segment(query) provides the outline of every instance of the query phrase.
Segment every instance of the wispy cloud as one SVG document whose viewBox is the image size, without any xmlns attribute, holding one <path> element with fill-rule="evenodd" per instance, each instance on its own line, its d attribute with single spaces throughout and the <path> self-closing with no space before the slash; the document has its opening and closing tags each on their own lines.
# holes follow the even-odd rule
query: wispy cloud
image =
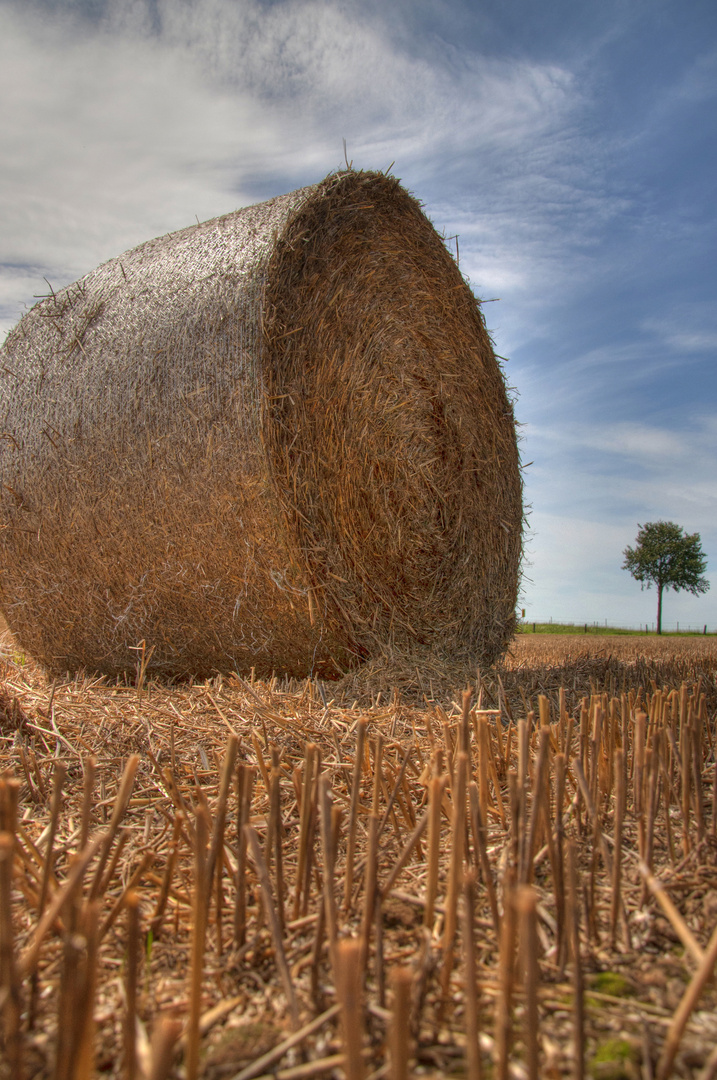
<svg viewBox="0 0 717 1080">
<path fill-rule="evenodd" d="M 650 481 L 650 474 L 658 475 L 664 500 L 672 482 L 685 498 L 693 485 L 700 485 L 702 493 L 711 489 L 713 499 L 717 501 L 717 414 L 694 416 L 690 425 L 677 428 L 644 423 L 637 416 L 633 421 L 614 423 L 607 422 L 591 423 L 571 419 L 556 427 L 531 426 L 531 441 L 544 459 L 540 466 L 545 469 L 547 461 L 557 466 L 563 464 L 562 475 L 571 465 L 578 478 L 589 459 L 596 465 L 591 471 L 594 477 L 599 469 L 614 498 L 616 477 L 622 474 L 628 483 L 634 477 L 639 488 L 645 490 Z"/>
<path fill-rule="evenodd" d="M 575 94 L 572 75 L 559 67 L 489 58 L 436 41 L 418 54 L 392 38 L 380 14 L 366 15 L 359 6 L 303 0 L 286 0 L 268 7 L 253 1 L 201 0 L 194 2 L 109 0 L 100 17 L 84 18 L 82 6 L 0 5 L 0 97 L 11 104 L 0 116 L 4 164 L 0 177 L 0 263 L 41 267 L 54 282 L 67 281 L 135 242 L 312 180 L 341 164 L 343 136 L 358 167 L 387 167 L 395 158 L 398 172 L 430 199 L 438 178 L 449 193 L 452 180 L 465 194 L 466 170 L 482 168 L 478 205 L 458 196 L 453 202 L 479 214 L 479 247 L 491 251 L 512 213 L 523 252 L 540 239 L 536 214 L 519 214 L 516 206 L 544 205 L 551 141 L 566 140 Z M 497 283 L 524 284 L 530 273 L 502 252 L 488 258 Z M 27 295 L 19 278 L 14 294 L 1 297 L 6 324 L 18 315 L 17 304 Z M 430 210 L 449 225 L 452 206 L 436 199 Z M 569 198 L 565 185 L 554 199 Z"/>
<path fill-rule="evenodd" d="M 701 302 L 685 302 L 672 307 L 660 317 L 651 316 L 643 321 L 643 328 L 646 333 L 676 354 L 683 357 L 694 354 L 713 353 L 717 351 L 717 312 L 714 302 L 710 300 Z"/>
</svg>

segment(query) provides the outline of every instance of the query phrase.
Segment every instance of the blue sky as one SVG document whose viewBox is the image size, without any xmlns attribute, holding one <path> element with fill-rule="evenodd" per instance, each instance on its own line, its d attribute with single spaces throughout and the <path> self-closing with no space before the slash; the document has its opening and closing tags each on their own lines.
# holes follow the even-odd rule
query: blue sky
<svg viewBox="0 0 717 1080">
<path fill-rule="evenodd" d="M 392 170 L 420 198 L 438 230 L 459 238 L 460 266 L 485 304 L 487 322 L 518 398 L 529 522 L 522 600 L 527 618 L 636 624 L 655 621 L 656 599 L 621 570 L 622 552 L 645 521 L 672 519 L 701 536 L 714 589 L 704 597 L 667 594 L 665 622 L 717 627 L 717 8 L 713 0 L 380 0 L 0 0 L 0 340 L 39 294 L 72 281 L 101 262 L 151 237 L 315 181 L 343 163 L 343 138 L 355 167 Z"/>
</svg>

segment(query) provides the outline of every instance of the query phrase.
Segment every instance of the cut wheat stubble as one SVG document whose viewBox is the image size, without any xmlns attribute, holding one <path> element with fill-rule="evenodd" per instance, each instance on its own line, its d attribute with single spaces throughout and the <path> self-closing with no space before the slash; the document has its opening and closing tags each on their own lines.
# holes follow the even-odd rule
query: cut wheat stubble
<svg viewBox="0 0 717 1080">
<path fill-rule="evenodd" d="M 320 720 L 329 706 L 318 697 L 307 700 L 306 726 L 316 733 L 316 755 L 311 765 L 307 807 L 318 816 L 314 834 L 308 821 L 302 834 L 300 797 L 295 805 L 296 788 L 282 779 L 299 767 L 299 797 L 303 787 L 302 765 L 306 760 L 307 746 L 287 727 L 277 725 L 276 754 L 273 749 L 268 788 L 257 783 L 245 803 L 245 790 L 232 793 L 226 776 L 246 776 L 254 767 L 245 760 L 237 765 L 219 761 L 224 746 L 220 733 L 200 736 L 206 745 L 205 764 L 190 765 L 183 762 L 198 737 L 186 735 L 164 723 L 161 690 L 146 686 L 141 708 L 151 710 L 155 762 L 169 751 L 171 730 L 175 744 L 175 771 L 163 789 L 158 785 L 162 767 L 144 762 L 138 767 L 128 798 L 127 783 L 116 779 L 117 795 L 103 801 L 113 806 L 111 844 L 107 832 L 93 826 L 101 820 L 103 807 L 92 808 L 86 830 L 87 850 L 76 850 L 82 827 L 82 809 L 86 802 L 85 772 L 70 769 L 63 785 L 64 801 L 57 814 L 53 873 L 49 874 L 45 910 L 22 924 L 22 953 L 17 933 L 13 939 L 18 983 L 24 996 L 32 969 L 39 973 L 38 1023 L 45 1025 L 54 997 L 47 997 L 53 974 L 49 974 L 51 958 L 69 929 L 86 926 L 87 902 L 98 879 L 98 955 L 103 962 L 94 964 L 95 993 L 105 994 L 107 983 L 103 964 L 126 949 L 126 920 L 119 914 L 130 911 L 134 898 L 124 890 L 138 872 L 132 889 L 142 898 L 143 926 L 150 926 L 162 896 L 165 904 L 161 924 L 161 946 L 156 936 L 154 949 L 187 950 L 197 918 L 185 901 L 197 903 L 195 845 L 198 833 L 204 828 L 204 852 L 216 851 L 215 871 L 222 865 L 221 850 L 232 875 L 223 882 L 229 893 L 251 886 L 245 896 L 245 940 L 224 949 L 220 962 L 211 944 L 220 938 L 219 909 L 210 902 L 213 886 L 205 869 L 206 947 L 191 967 L 200 973 L 202 993 L 197 1042 L 201 1048 L 211 1041 L 209 1011 L 204 1011 L 208 994 L 216 996 L 215 981 L 223 964 L 222 980 L 238 980 L 236 997 L 230 989 L 224 1005 L 230 1011 L 246 992 L 242 987 L 253 987 L 254 1008 L 259 1000 L 257 975 L 277 1003 L 286 1001 L 285 1022 L 292 1023 L 288 998 L 282 980 L 279 941 L 292 979 L 301 1019 L 297 1034 L 305 1029 L 304 1016 L 324 1012 L 341 980 L 333 956 L 349 934 L 359 931 L 355 976 L 360 980 L 366 1006 L 359 1009 L 366 1038 L 361 1061 L 370 1058 L 373 1071 L 389 1068 L 381 1040 L 390 1016 L 385 1010 L 380 975 L 383 968 L 412 966 L 410 1027 L 414 1040 L 410 1053 L 417 1064 L 439 1059 L 446 1044 L 435 1036 L 435 1023 L 455 1041 L 456 1051 L 462 1054 L 464 1041 L 477 1026 L 471 1018 L 470 987 L 479 993 L 478 1045 L 493 1058 L 495 1075 L 526 1075 L 543 1066 L 544 1047 L 555 1046 L 551 1015 L 556 1005 L 545 1006 L 549 986 L 564 966 L 573 982 L 572 995 L 576 1003 L 583 1001 L 582 983 L 596 956 L 622 964 L 634 961 L 636 968 L 649 962 L 649 954 L 637 955 L 628 940 L 610 941 L 617 892 L 617 923 L 624 904 L 629 912 L 638 911 L 645 881 L 654 912 L 659 903 L 676 931 L 686 920 L 681 906 L 685 884 L 702 871 L 695 859 L 701 844 L 710 844 L 708 829 L 700 842 L 694 776 L 691 769 L 690 861 L 672 870 L 666 838 L 653 826 L 652 846 L 654 871 L 641 874 L 636 857 L 640 849 L 638 820 L 633 801 L 634 771 L 638 726 L 634 719 L 640 705 L 649 719 L 639 731 L 645 740 L 642 779 L 636 790 L 645 814 L 645 852 L 649 851 L 650 817 L 660 818 L 671 787 L 682 806 L 682 758 L 670 753 L 670 741 L 664 726 L 671 723 L 671 713 L 653 703 L 654 695 L 628 696 L 626 725 L 621 698 L 600 702 L 602 721 L 595 723 L 595 703 L 589 699 L 585 769 L 572 753 L 569 765 L 558 747 L 570 754 L 569 719 L 562 718 L 558 699 L 551 703 L 553 719 L 535 728 L 519 715 L 519 705 L 512 705 L 523 740 L 523 762 L 517 761 L 521 746 L 504 733 L 499 782 L 503 785 L 509 827 L 525 830 L 522 857 L 511 831 L 503 827 L 495 802 L 488 798 L 488 821 L 482 821 L 479 782 L 471 782 L 461 797 L 463 762 L 462 708 L 446 706 L 446 714 L 458 737 L 454 740 L 453 787 L 441 790 L 448 774 L 434 788 L 442 839 L 435 862 L 434 917 L 425 940 L 419 927 L 426 905 L 431 844 L 418 844 L 423 833 L 431 827 L 431 789 L 439 765 L 435 757 L 430 762 L 431 741 L 417 714 L 406 727 L 418 741 L 398 787 L 396 783 L 408 749 L 390 737 L 398 729 L 394 703 L 382 713 L 380 705 L 363 715 L 372 724 L 372 745 L 375 749 L 377 732 L 383 732 L 381 753 L 362 754 L 364 793 L 371 796 L 365 806 L 359 801 L 360 819 L 356 829 L 354 885 L 349 913 L 336 907 L 344 888 L 346 837 L 340 833 L 341 810 L 349 811 L 355 761 L 345 762 L 329 731 L 321 735 Z M 36 902 L 45 869 L 44 851 L 51 858 L 49 840 L 53 759 L 38 759 L 46 776 L 46 804 L 39 811 L 15 750 L 8 749 L 23 779 L 22 798 L 44 815 L 36 827 L 30 818 L 16 829 L 12 904 L 17 911 Z M 654 1028 L 650 1039 L 656 1058 L 661 1051 L 675 1062 L 683 1049 L 695 1053 L 695 1037 L 700 1033 L 701 1016 L 695 1007 L 700 994 L 707 994 L 704 971 L 687 995 L 671 1028 L 668 1011 L 658 1012 L 663 1029 L 669 1031 L 669 1040 L 660 1048 Z M 284 824 L 281 855 L 287 854 L 292 897 L 300 836 L 315 849 L 311 856 L 307 850 L 301 880 L 306 883 L 306 864 L 312 865 L 311 890 L 302 887 L 300 904 L 309 906 L 306 914 L 281 926 L 279 915 L 276 839 Z M 580 1069 L 587 1067 L 595 1036 L 593 1005 L 586 994 L 580 1021 L 574 1024 L 571 1053 L 567 1041 L 561 1075 L 581 1075 Z M 307 1075 L 314 1060 L 317 1073 L 346 1065 L 346 1055 L 333 1053 L 335 1033 L 329 1023 L 327 1038 L 317 1045 L 309 1034 L 303 1049 L 309 1061 L 277 1067 L 282 1076 Z M 532 914 L 513 899 L 513 881 L 531 850 L 530 823 L 536 813 L 532 884 L 540 894 L 535 931 L 529 924 Z M 460 926 L 465 936 L 465 865 L 472 875 L 480 866 L 480 879 L 474 881 L 473 926 L 477 955 L 473 979 L 465 943 L 458 960 L 454 936 Z M 402 793 L 406 816 L 396 800 L 397 817 L 403 818 L 400 837 L 389 826 L 380 840 L 380 865 L 375 892 L 371 886 L 371 841 L 395 789 Z M 162 1013 L 167 1001 L 158 1002 L 149 1022 L 157 1037 L 156 1069 L 165 1069 L 169 1048 L 176 1045 L 170 1018 Z M 69 950 L 64 975 L 68 1001 L 83 1000 L 93 982 L 82 973 L 81 957 Z M 451 874 L 460 866 L 455 924 L 451 939 L 455 977 L 450 978 L 450 993 L 446 999 L 443 983 L 449 951 L 446 929 L 451 917 Z M 199 687 L 185 691 L 197 722 L 197 703 L 207 700 L 207 712 L 216 718 L 215 703 L 235 723 L 234 711 L 212 686 L 210 703 L 206 689 Z M 357 710 L 347 710 L 337 702 L 326 715 L 334 719 L 331 728 L 355 746 Z M 279 689 L 276 684 L 266 690 L 257 682 L 252 692 L 277 710 L 283 693 L 294 717 L 300 692 Z M 257 845 L 240 876 L 235 876 L 241 833 L 248 824 L 255 832 Z M 699 968 L 706 953 L 701 932 L 693 934 L 687 962 Z M 529 978 L 518 982 L 518 973 L 526 968 L 525 937 L 541 943 L 532 953 L 536 967 Z M 93 744 L 93 727 L 84 720 L 81 727 L 63 726 L 62 736 L 71 742 L 79 732 Z M 709 714 L 700 749 L 708 767 L 714 736 Z M 632 1012 L 639 1013 L 643 1003 L 638 999 L 626 1009 L 603 1003 L 629 1025 Z M 525 1028 L 516 1018 L 530 1005 L 534 1017 L 535 999 L 540 1002 L 537 1023 Z M 592 847 L 596 845 L 598 856 L 593 862 L 594 888 L 585 890 L 589 905 L 582 918 L 582 883 L 590 885 Z M 98 1040 L 75 1029 L 67 1045 L 89 1047 Z M 551 733 L 551 751 L 543 753 L 544 780 L 537 786 L 541 741 L 546 748 L 546 731 Z M 259 754 L 273 748 L 271 720 L 267 718 L 267 738 L 260 741 Z M 163 832 L 147 825 L 149 805 L 163 808 L 155 817 Z M 154 851 L 157 874 L 143 873 L 143 860 Z M 463 804 L 468 817 L 458 830 L 454 804 Z M 689 715 L 688 703 L 693 696 L 693 713 L 700 708 L 696 689 L 685 696 L 685 715 Z M 126 750 L 113 758 L 116 777 L 128 759 Z M 101 700 L 116 700 L 117 688 L 98 689 Z M 564 888 L 560 889 L 560 832 L 563 836 Z M 188 1000 L 180 1006 L 181 993 L 176 996 L 179 1007 L 195 1016 L 197 1009 Z M 605 866 L 600 852 L 601 838 L 612 850 Z M 63 689 L 56 692 L 57 716 L 71 715 L 62 711 Z M 33 1037 L 22 1020 L 22 1043 L 31 1045 Z M 664 881 L 663 892 L 673 897 L 672 908 L 664 905 L 659 880 Z M 277 1065 L 252 1068 L 252 1076 L 264 1075 Z M 471 749 L 480 751 L 481 737 L 473 722 L 475 738 Z M 106 766 L 93 745 L 101 776 L 107 773 Z M 547 835 L 553 839 L 555 862 L 548 857 Z M 189 1038 L 180 1045 L 191 1064 L 191 1051 Z M 243 751 L 251 758 L 257 749 L 243 740 Z M 182 816 L 189 812 L 197 826 L 186 827 Z M 99 932 L 110 915 L 115 918 L 101 938 Z M 536 999 L 527 993 L 531 985 L 542 987 Z M 388 785 L 375 782 L 379 765 Z M 160 753 L 157 732 L 164 732 L 165 748 Z M 413 923 L 405 910 L 410 903 L 417 913 Z M 512 985 L 498 984 L 498 973 L 512 980 Z M 251 885 L 256 877 L 260 895 L 252 897 Z M 483 680 L 481 694 L 490 694 L 490 682 Z M 141 836 L 146 847 L 138 850 L 133 838 Z M 496 924 L 505 940 L 500 953 Z M 33 842 L 45 827 L 49 829 L 40 843 Z M 536 1033 L 537 1051 L 526 1037 Z M 136 728 L 129 723 L 127 733 L 136 739 Z M 494 908 L 487 884 L 494 883 Z M 226 793 L 229 801 L 224 814 L 220 810 Z M 100 877 L 96 874 L 100 859 L 105 863 Z M 393 1001 L 390 986 L 386 992 L 390 1009 Z M 522 771 L 524 779 L 522 792 L 517 778 Z M 620 791 L 626 804 L 619 813 Z M 333 907 L 334 930 L 328 931 Z M 139 996 L 137 1010 L 147 1009 Z M 143 1050 L 151 1064 L 153 1051 Z M 596 752 L 600 760 L 597 768 L 592 759 Z M 497 1038 L 487 1036 L 492 1025 Z M 503 773 L 507 751 L 509 769 Z M 381 902 L 369 904 L 371 894 Z M 621 865 L 620 878 L 616 880 L 617 864 Z M 284 1042 L 279 1033 L 276 1049 Z M 277 792 L 281 812 L 277 817 Z M 560 959 L 562 933 L 564 956 Z M 568 708 L 566 694 L 561 704 Z M 202 827 L 198 818 L 207 817 Z"/>
</svg>

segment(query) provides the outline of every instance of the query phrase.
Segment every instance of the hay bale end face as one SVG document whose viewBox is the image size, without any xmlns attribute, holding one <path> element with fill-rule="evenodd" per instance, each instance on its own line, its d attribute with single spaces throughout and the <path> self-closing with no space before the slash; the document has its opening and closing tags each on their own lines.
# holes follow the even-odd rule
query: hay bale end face
<svg viewBox="0 0 717 1080">
<path fill-rule="evenodd" d="M 143 244 L 37 304 L 12 331 L 2 349 L 0 471 L 0 608 L 23 647 L 52 671 L 85 670 L 116 674 L 135 670 L 140 642 L 153 651 L 147 670 L 174 676 L 232 670 L 333 677 L 385 645 L 459 650 L 486 664 L 502 653 L 513 632 L 521 542 L 521 485 L 513 414 L 478 304 L 420 206 L 392 177 L 349 170 L 304 189 Z"/>
</svg>

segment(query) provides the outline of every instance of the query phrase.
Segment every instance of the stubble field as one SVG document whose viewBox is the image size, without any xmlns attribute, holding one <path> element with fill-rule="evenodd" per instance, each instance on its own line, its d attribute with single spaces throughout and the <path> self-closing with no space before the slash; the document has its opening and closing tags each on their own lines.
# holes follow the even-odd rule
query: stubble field
<svg viewBox="0 0 717 1080">
<path fill-rule="evenodd" d="M 520 636 L 501 667 L 482 674 L 420 656 L 378 662 L 338 684 L 220 677 L 198 685 L 162 686 L 141 678 L 121 687 L 87 677 L 50 683 L 4 634 L 0 647 L 0 1003 L 3 1016 L 2 1077 L 189 1077 L 298 1080 L 312 1076 L 693 1077 L 717 1076 L 717 998 L 711 977 L 717 957 L 717 840 L 715 832 L 716 649 L 713 638 Z"/>
</svg>

